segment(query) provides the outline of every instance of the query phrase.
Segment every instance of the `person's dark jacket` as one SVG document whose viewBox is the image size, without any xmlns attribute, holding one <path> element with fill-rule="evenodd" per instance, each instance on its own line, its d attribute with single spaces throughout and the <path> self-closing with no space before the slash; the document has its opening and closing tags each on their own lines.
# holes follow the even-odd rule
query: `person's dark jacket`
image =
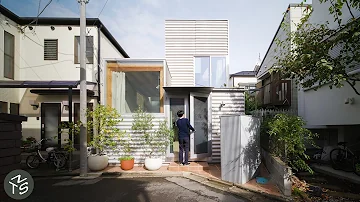
<svg viewBox="0 0 360 202">
<path fill-rule="evenodd" d="M 195 131 L 195 130 L 191 125 L 188 119 L 186 118 L 181 118 L 176 121 L 176 124 L 179 130 L 178 129 L 178 133 L 179 139 L 189 137 L 189 129 L 193 131 Z"/>
</svg>

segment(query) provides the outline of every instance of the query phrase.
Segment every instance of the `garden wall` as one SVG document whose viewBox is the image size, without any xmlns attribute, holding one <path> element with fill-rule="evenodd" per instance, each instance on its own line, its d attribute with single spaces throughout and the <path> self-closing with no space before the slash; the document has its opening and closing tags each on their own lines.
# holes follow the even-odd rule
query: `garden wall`
<svg viewBox="0 0 360 202">
<path fill-rule="evenodd" d="M 273 156 L 268 152 L 264 149 L 262 147 L 261 152 L 262 160 L 265 164 L 266 167 L 270 174 L 270 180 L 277 185 L 281 192 L 286 196 L 291 196 L 292 187 L 292 183 L 290 178 L 291 176 L 291 168 L 278 158 Z"/>
<path fill-rule="evenodd" d="M 27 121 L 27 117 L 20 116 L 2 113 L 0 113 L 0 198 L 5 197 L 5 193 L 3 189 L 4 185 L 3 185 L 6 175 L 13 170 L 20 169 L 21 155 L 21 151 L 20 146 L 21 148 L 22 128 L 22 122 Z"/>
</svg>

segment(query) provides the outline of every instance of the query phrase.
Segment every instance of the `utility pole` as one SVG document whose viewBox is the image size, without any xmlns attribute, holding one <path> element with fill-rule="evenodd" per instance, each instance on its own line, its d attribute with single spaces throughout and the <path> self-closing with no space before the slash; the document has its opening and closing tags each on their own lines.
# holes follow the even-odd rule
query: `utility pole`
<svg viewBox="0 0 360 202">
<path fill-rule="evenodd" d="M 87 96 L 86 73 L 86 57 L 85 59 L 86 53 L 86 5 L 90 0 L 77 0 L 80 4 L 80 123 L 81 121 L 80 130 L 80 176 L 85 177 L 87 176 L 87 171 L 88 167 L 87 162 L 87 118 L 86 114 L 87 108 Z"/>
</svg>

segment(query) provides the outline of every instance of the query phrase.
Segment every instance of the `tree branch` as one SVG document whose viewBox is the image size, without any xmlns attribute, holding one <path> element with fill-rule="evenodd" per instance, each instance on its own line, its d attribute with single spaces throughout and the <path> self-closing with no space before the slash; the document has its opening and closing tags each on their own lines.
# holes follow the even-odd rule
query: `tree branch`
<svg viewBox="0 0 360 202">
<path fill-rule="evenodd" d="M 347 80 L 346 82 L 349 84 L 357 95 L 360 95 L 360 94 L 357 90 L 353 84 L 351 84 L 351 82 Z"/>
<path fill-rule="evenodd" d="M 346 5 L 353 19 L 355 19 L 355 17 L 351 10 L 351 8 L 347 0 L 345 1 L 346 3 Z"/>
</svg>

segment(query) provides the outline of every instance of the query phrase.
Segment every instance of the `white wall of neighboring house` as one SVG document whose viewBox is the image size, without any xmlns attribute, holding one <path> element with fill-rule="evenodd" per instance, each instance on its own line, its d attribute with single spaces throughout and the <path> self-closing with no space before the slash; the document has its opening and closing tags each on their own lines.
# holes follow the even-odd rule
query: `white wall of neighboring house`
<svg viewBox="0 0 360 202">
<path fill-rule="evenodd" d="M 360 124 L 360 96 L 356 95 L 352 88 L 346 83 L 344 83 L 344 87 L 330 89 L 327 84 L 316 91 L 310 89 L 303 92 L 303 99 L 299 101 L 299 107 L 301 104 L 302 107 L 298 114 L 304 117 L 309 127 L 332 125 L 343 125 Z M 324 23 L 328 21 L 331 28 L 339 27 L 334 20 L 333 16 L 329 13 L 328 9 L 330 5 L 328 2 L 320 4 L 319 0 L 313 0 L 312 7 L 313 5 L 313 12 L 310 18 L 310 22 L 318 24 Z M 348 21 L 351 17 L 350 13 L 345 5 L 344 5 L 342 18 L 344 23 Z M 345 104 L 345 99 L 354 97 L 355 101 L 354 104 Z M 351 9 L 356 18 L 360 16 L 360 11 L 355 9 Z M 360 84 L 358 81 L 356 88 L 360 91 Z"/>
<path fill-rule="evenodd" d="M 74 63 L 75 41 L 75 36 L 79 36 L 80 32 L 79 26 L 70 25 L 71 29 L 70 31 L 67 25 L 52 25 L 55 29 L 51 30 L 50 26 L 41 25 L 37 26 L 32 25 L 33 29 L 25 28 L 24 34 L 21 34 L 17 28 L 17 24 L 9 20 L 9 26 L 4 22 L 5 17 L 1 14 L 0 41 L 4 45 L 4 29 L 15 36 L 15 80 L 80 80 L 80 64 Z M 23 138 L 31 136 L 39 140 L 41 136 L 40 124 L 41 118 L 41 108 L 35 109 L 29 104 L 29 100 L 35 100 L 39 103 L 43 102 L 52 103 L 61 103 L 68 100 L 67 96 L 58 95 L 42 96 L 30 93 L 30 89 L 23 89 L 0 89 L 0 101 L 16 103 L 20 103 L 20 115 L 24 115 L 28 117 L 28 121 L 23 123 Z M 101 83 L 103 84 L 106 78 L 103 73 L 105 70 L 105 59 L 114 58 L 123 58 L 123 56 L 104 34 L 100 31 L 100 49 L 101 60 L 100 64 L 101 72 Z M 96 82 L 97 76 L 98 38 L 98 27 L 87 27 L 87 36 L 93 36 L 94 51 L 93 64 L 86 64 L 87 76 L 87 81 Z M 44 39 L 58 39 L 58 60 L 44 60 Z M 61 121 L 68 121 L 68 111 L 62 103 L 61 106 Z M 4 52 L 0 53 L 0 64 L 4 64 Z M 79 96 L 73 95 L 73 103 L 79 103 Z M 4 71 L 1 67 L 0 74 L 0 80 L 7 80 L 3 77 Z M 104 84 L 101 87 L 101 99 L 104 100 Z M 95 103 L 96 99 L 88 99 L 88 102 Z M 1 51 L 4 48 L 2 44 Z"/>
<path fill-rule="evenodd" d="M 14 79 L 17 80 L 20 78 L 20 74 L 19 70 L 20 64 L 20 57 L 19 53 L 20 47 L 20 34 L 16 28 L 15 28 L 17 24 L 9 19 L 7 19 L 4 15 L 0 14 L 0 45 L 0 80 L 10 80 L 12 79 L 5 78 L 4 75 L 4 35 L 5 31 L 13 35 L 14 37 L 15 46 L 14 55 L 14 70 L 15 68 L 14 75 Z M 1 89 L 0 87 L 0 101 L 7 102 L 9 108 L 10 104 L 8 103 L 19 103 L 19 94 L 17 89 Z"/>
<path fill-rule="evenodd" d="M 242 87 L 244 85 L 255 86 L 257 82 L 257 78 L 253 76 L 252 77 L 238 76 L 233 76 L 232 78 L 231 76 L 230 83 L 232 87 L 239 87 L 239 83 Z"/>
</svg>

